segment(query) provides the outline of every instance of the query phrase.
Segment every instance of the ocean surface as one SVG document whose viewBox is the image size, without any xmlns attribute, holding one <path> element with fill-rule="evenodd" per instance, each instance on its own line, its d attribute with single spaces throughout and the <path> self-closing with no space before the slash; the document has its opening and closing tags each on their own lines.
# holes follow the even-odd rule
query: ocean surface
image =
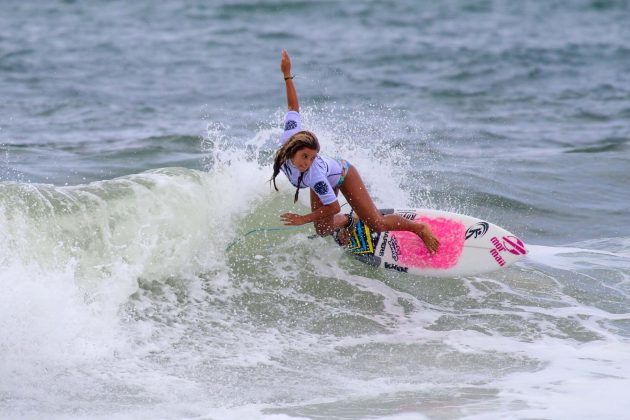
<svg viewBox="0 0 630 420">
<path fill-rule="evenodd" d="M 630 2 L 622 0 L 514 1 L 286 1 L 5 1 L 0 2 L 0 419 L 543 419 L 624 418 L 630 409 Z M 308 193 L 294 206 L 291 186 L 283 179 L 278 193 L 269 186 L 272 159 L 286 106 L 279 54 L 284 47 L 290 52 L 305 126 L 318 134 L 324 154 L 344 156 L 358 168 L 377 204 L 386 207 L 427 207 L 467 214 L 501 225 L 524 240 L 531 253 L 515 266 L 483 276 L 441 279 L 375 270 L 344 254 L 329 238 L 309 239 L 311 226 L 275 232 L 281 212 L 308 212 Z"/>
</svg>

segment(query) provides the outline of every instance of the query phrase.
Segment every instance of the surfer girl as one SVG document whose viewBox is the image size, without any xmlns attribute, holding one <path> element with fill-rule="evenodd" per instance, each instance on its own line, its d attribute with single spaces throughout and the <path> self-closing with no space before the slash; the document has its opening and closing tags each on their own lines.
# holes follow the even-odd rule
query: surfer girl
<svg viewBox="0 0 630 420">
<path fill-rule="evenodd" d="M 348 242 L 349 233 L 356 222 L 356 218 L 352 214 L 341 214 L 337 195 L 340 190 L 357 216 L 365 222 L 370 229 L 377 232 L 388 231 L 408 231 L 416 233 L 424 243 L 430 253 L 436 253 L 440 243 L 427 224 L 408 220 L 396 214 L 382 215 L 375 206 L 356 168 L 344 159 L 335 159 L 319 154 L 320 145 L 316 136 L 311 132 L 302 130 L 297 94 L 291 72 L 291 63 L 287 50 L 282 50 L 281 69 L 285 80 L 288 109 L 284 123 L 284 132 L 274 159 L 272 181 L 275 189 L 278 190 L 275 179 L 281 170 L 296 189 L 293 202 L 297 201 L 300 189 L 309 187 L 310 191 L 311 213 L 303 215 L 292 213 L 285 213 L 280 216 L 285 225 L 295 226 L 313 222 L 318 235 L 323 236 L 333 234 L 339 243 L 344 244 Z"/>
</svg>

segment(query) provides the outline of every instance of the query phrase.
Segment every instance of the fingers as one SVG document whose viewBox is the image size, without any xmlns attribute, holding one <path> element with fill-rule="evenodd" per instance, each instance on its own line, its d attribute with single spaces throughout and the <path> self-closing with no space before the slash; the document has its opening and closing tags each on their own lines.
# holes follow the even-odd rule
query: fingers
<svg viewBox="0 0 630 420">
<path fill-rule="evenodd" d="M 437 241 L 436 239 L 430 243 L 428 247 L 430 254 L 434 255 L 435 254 L 436 254 L 438 250 L 440 245 L 439 241 Z"/>
<path fill-rule="evenodd" d="M 280 218 L 284 224 L 285 225 L 289 225 L 291 226 L 296 225 L 300 225 L 299 220 L 300 216 L 296 214 L 292 213 L 285 213 L 280 216 Z"/>
<path fill-rule="evenodd" d="M 283 66 L 290 65 L 290 59 L 287 51 L 283 49 L 282 51 L 281 58 L 281 62 Z"/>
<path fill-rule="evenodd" d="M 421 238 L 430 254 L 432 255 L 436 254 L 439 248 L 440 244 L 439 240 L 430 232 L 428 232 L 421 236 Z"/>
<path fill-rule="evenodd" d="M 430 254 L 432 255 L 436 254 L 440 245 L 440 243 L 438 239 L 433 236 L 432 236 L 426 240 L 425 243 L 428 249 Z"/>
<path fill-rule="evenodd" d="M 281 70 L 285 73 L 289 72 L 290 74 L 291 66 L 291 61 L 289 57 L 288 53 L 284 48 L 282 51 L 281 66 Z"/>
</svg>

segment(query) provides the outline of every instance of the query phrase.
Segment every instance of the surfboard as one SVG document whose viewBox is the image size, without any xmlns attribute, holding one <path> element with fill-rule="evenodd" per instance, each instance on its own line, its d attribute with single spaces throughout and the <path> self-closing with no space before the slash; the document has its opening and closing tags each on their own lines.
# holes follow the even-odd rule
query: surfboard
<svg viewBox="0 0 630 420">
<path fill-rule="evenodd" d="M 396 214 L 413 221 L 427 223 L 441 243 L 437 252 L 431 256 L 424 244 L 415 233 L 403 231 L 374 232 L 360 219 L 351 233 L 351 240 L 345 249 L 359 260 L 373 266 L 405 273 L 424 276 L 443 277 L 471 276 L 490 272 L 510 266 L 525 256 L 527 251 L 523 241 L 505 229 L 483 220 L 474 217 L 443 211 L 411 208 L 381 209 L 381 214 Z"/>
</svg>

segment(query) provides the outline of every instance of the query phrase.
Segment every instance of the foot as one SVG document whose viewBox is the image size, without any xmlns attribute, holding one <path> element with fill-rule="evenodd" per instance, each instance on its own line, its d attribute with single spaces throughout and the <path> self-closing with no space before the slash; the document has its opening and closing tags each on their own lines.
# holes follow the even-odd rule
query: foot
<svg viewBox="0 0 630 420">
<path fill-rule="evenodd" d="M 429 254 L 434 255 L 437 251 L 440 245 L 439 240 L 435 237 L 430 228 L 427 224 L 422 224 L 420 229 L 417 233 L 420 238 L 423 242 L 427 248 L 429 252 Z"/>
</svg>

